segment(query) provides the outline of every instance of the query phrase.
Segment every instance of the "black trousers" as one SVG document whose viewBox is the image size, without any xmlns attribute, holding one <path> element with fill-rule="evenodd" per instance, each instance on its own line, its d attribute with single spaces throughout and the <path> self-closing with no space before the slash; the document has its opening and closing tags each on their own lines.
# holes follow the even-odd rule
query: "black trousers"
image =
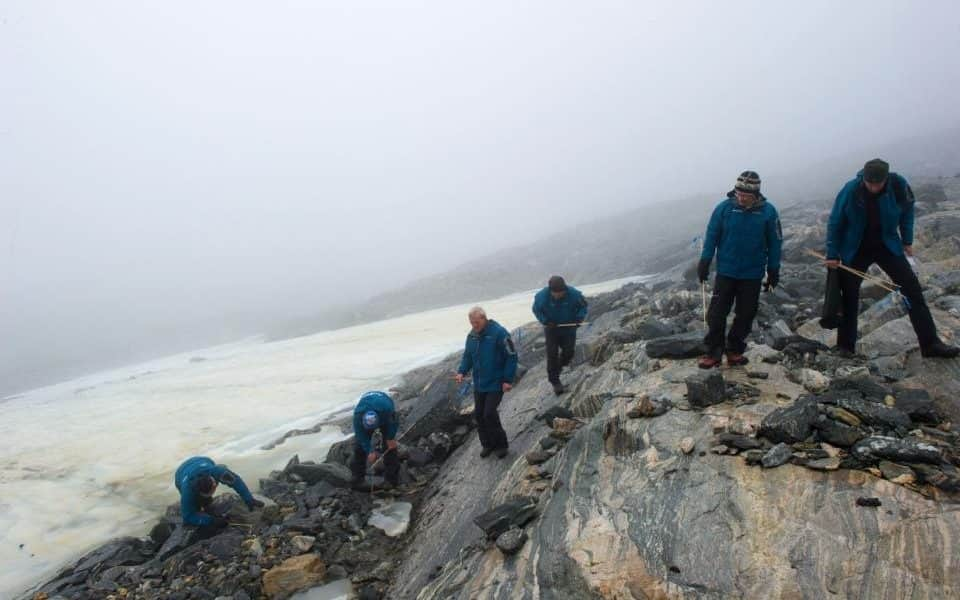
<svg viewBox="0 0 960 600">
<path fill-rule="evenodd" d="M 400 461 L 396 450 L 386 452 L 386 448 L 381 448 L 377 449 L 382 453 L 385 470 L 384 474 L 386 481 L 394 485 L 398 485 Z M 351 467 L 352 475 L 355 480 L 361 480 L 366 476 L 367 460 L 367 454 L 359 444 L 355 444 L 350 467 Z M 384 441 L 386 438 L 386 433 L 381 429 Z"/>
<path fill-rule="evenodd" d="M 478 428 L 478 435 L 483 447 L 495 450 L 508 447 L 507 435 L 502 426 L 498 412 L 498 408 L 503 398 L 503 392 L 480 392 L 475 389 L 474 393 L 475 401 L 475 409 L 474 414 Z"/>
<path fill-rule="evenodd" d="M 560 383 L 559 378 L 562 368 L 568 366 L 574 357 L 576 341 L 576 327 L 567 328 L 545 328 L 545 334 L 548 380 L 552 383 Z"/>
<path fill-rule="evenodd" d="M 849 267 L 865 272 L 874 262 L 885 272 L 894 283 L 900 286 L 900 290 L 910 303 L 909 317 L 921 347 L 926 347 L 939 340 L 934 322 L 921 290 L 920 284 L 905 256 L 896 256 L 883 246 L 870 248 L 861 246 Z M 843 310 L 838 329 L 838 346 L 854 352 L 858 334 L 859 295 L 862 279 L 854 274 L 839 270 Z"/>
<path fill-rule="evenodd" d="M 757 313 L 762 279 L 735 279 L 717 274 L 715 279 L 713 292 L 707 314 L 708 332 L 704 340 L 709 355 L 715 358 L 720 358 L 725 350 L 730 352 L 743 353 L 746 348 L 746 337 L 749 333 L 754 319 Z M 735 305 L 735 318 L 728 334 L 726 332 L 726 323 L 728 315 Z"/>
</svg>

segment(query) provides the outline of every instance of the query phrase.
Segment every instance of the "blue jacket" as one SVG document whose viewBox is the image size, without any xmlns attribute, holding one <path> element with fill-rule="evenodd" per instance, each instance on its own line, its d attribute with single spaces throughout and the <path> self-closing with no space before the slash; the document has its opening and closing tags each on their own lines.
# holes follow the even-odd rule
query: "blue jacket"
<svg viewBox="0 0 960 600">
<path fill-rule="evenodd" d="M 391 440 L 396 439 L 398 428 L 398 422 L 393 401 L 386 393 L 379 391 L 371 391 L 363 394 L 354 410 L 353 423 L 356 444 L 368 454 L 372 451 L 372 432 L 365 429 L 362 422 L 362 415 L 369 411 L 375 411 L 378 415 L 380 423 L 379 429 L 383 432 L 384 440 Z"/>
<path fill-rule="evenodd" d="M 582 293 L 572 286 L 567 286 L 567 292 L 563 298 L 556 300 L 552 297 L 549 287 L 545 287 L 536 294 L 532 308 L 533 313 L 539 322 L 543 324 L 550 322 L 561 324 L 577 323 L 584 321 L 587 315 L 587 302 Z M 575 327 L 570 329 L 575 332 Z"/>
<path fill-rule="evenodd" d="M 831 259 L 839 259 L 845 264 L 851 264 L 858 251 L 863 239 L 867 223 L 867 217 L 862 194 L 862 170 L 855 178 L 845 184 L 837 196 L 828 222 L 826 256 Z M 905 178 L 895 173 L 890 173 L 887 185 L 883 193 L 878 197 L 882 239 L 885 246 L 896 256 L 904 256 L 903 245 L 913 245 L 914 211 L 913 195 Z M 905 202 L 898 204 L 894 190 L 894 184 L 903 189 Z"/>
<path fill-rule="evenodd" d="M 508 331 L 494 320 L 488 320 L 486 327 L 480 333 L 470 332 L 466 338 L 464 353 L 457 373 L 465 375 L 473 371 L 473 382 L 476 390 L 480 392 L 502 392 L 502 383 L 512 383 L 516 374 L 518 360 L 515 347 Z"/>
<path fill-rule="evenodd" d="M 733 192 L 729 192 L 727 199 L 721 202 L 713 212 L 706 231 L 701 259 L 710 261 L 717 254 L 717 274 L 736 279 L 762 279 L 766 270 L 780 270 L 782 231 L 776 208 L 762 196 L 749 210 L 740 207 Z"/>
<path fill-rule="evenodd" d="M 218 465 L 211 459 L 207 457 L 196 456 L 188 459 L 175 471 L 175 485 L 181 495 L 181 512 L 184 524 L 201 526 L 210 524 L 212 520 L 211 516 L 200 511 L 200 496 L 194 488 L 194 482 L 199 478 L 209 476 L 221 483 L 225 484 L 234 489 L 249 507 L 252 503 L 254 498 L 241 478 L 223 465 Z"/>
</svg>

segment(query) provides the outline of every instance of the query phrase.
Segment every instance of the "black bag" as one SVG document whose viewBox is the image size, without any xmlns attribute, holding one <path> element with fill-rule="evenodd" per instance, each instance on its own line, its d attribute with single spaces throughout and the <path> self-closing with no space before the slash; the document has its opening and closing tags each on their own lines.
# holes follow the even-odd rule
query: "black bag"
<svg viewBox="0 0 960 600">
<path fill-rule="evenodd" d="M 826 287 L 821 317 L 819 323 L 822 328 L 831 330 L 838 328 L 842 314 L 842 301 L 840 283 L 840 276 L 839 269 L 828 269 Z"/>
</svg>

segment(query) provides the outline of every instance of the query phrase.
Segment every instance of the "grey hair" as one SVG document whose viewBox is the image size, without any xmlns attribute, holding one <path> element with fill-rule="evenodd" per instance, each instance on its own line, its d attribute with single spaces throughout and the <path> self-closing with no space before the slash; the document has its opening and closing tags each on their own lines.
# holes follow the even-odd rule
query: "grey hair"
<svg viewBox="0 0 960 600">
<path fill-rule="evenodd" d="M 474 317 L 478 316 L 480 317 L 487 318 L 487 314 L 483 308 L 479 306 L 475 306 L 468 311 L 468 317 Z"/>
</svg>

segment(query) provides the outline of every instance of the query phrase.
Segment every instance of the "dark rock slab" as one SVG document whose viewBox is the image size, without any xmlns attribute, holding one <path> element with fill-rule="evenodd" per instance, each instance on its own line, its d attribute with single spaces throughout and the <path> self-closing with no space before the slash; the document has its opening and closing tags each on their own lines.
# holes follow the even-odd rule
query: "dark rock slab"
<svg viewBox="0 0 960 600">
<path fill-rule="evenodd" d="M 848 448 L 867 435 L 863 431 L 859 429 L 834 420 L 821 414 L 814 425 L 820 439 L 834 446 Z"/>
<path fill-rule="evenodd" d="M 310 485 L 325 482 L 336 487 L 349 487 L 352 477 L 351 471 L 346 466 L 336 463 L 298 463 L 288 465 L 284 472 L 288 475 L 294 475 L 303 481 Z"/>
<path fill-rule="evenodd" d="M 498 506 L 474 518 L 473 522 L 485 533 L 488 539 L 495 539 L 510 529 L 521 527 L 537 516 L 537 504 L 535 498 L 519 497 Z"/>
<path fill-rule="evenodd" d="M 792 456 L 793 452 L 792 447 L 785 443 L 778 443 L 765 453 L 761 460 L 761 465 L 765 468 L 775 468 L 787 463 Z"/>
<path fill-rule="evenodd" d="M 895 390 L 895 402 L 894 407 L 908 415 L 911 420 L 921 423 L 936 424 L 940 422 L 942 418 L 936 408 L 934 401 L 928 392 L 923 389 L 900 388 Z"/>
<path fill-rule="evenodd" d="M 433 460 L 433 456 L 431 452 L 425 448 L 413 447 L 407 451 L 407 462 L 413 466 L 421 467 L 429 463 Z"/>
<path fill-rule="evenodd" d="M 872 400 L 876 402 L 882 402 L 887 395 L 891 394 L 891 389 L 868 377 L 843 377 L 832 380 L 830 387 L 830 391 L 841 395 L 845 392 L 853 392 L 858 394 L 863 398 Z"/>
<path fill-rule="evenodd" d="M 866 507 L 870 507 L 874 508 L 882 506 L 882 503 L 879 498 L 873 497 L 858 497 L 855 502 L 857 506 Z"/>
<path fill-rule="evenodd" d="M 496 541 L 496 545 L 504 555 L 513 555 L 520 551 L 526 542 L 528 537 L 524 530 L 517 528 L 512 528 L 497 537 Z"/>
<path fill-rule="evenodd" d="M 901 463 L 918 463 L 939 464 L 942 459 L 942 453 L 940 449 L 930 444 L 912 440 L 881 436 L 871 436 L 856 443 L 851 450 L 852 455 L 859 460 L 866 463 L 873 463 L 883 460 Z"/>
<path fill-rule="evenodd" d="M 726 386 L 722 375 L 716 368 L 691 375 L 684 380 L 687 387 L 687 400 L 692 408 L 703 408 L 723 402 L 726 396 Z"/>
<path fill-rule="evenodd" d="M 646 343 L 645 351 L 650 358 L 684 359 L 697 357 L 704 352 L 702 334 L 695 332 L 691 332 L 663 337 L 651 340 Z"/>
<path fill-rule="evenodd" d="M 804 441 L 812 434 L 814 424 L 818 418 L 818 412 L 814 398 L 806 396 L 800 398 L 791 406 L 780 408 L 771 412 L 762 420 L 758 435 L 776 443 L 791 443 Z"/>
<path fill-rule="evenodd" d="M 543 464 L 553 456 L 548 452 L 540 449 L 536 449 L 529 452 L 524 456 L 528 464 L 533 465 Z"/>
<path fill-rule="evenodd" d="M 535 417 L 536 420 L 540 420 L 546 423 L 548 427 L 553 427 L 553 420 L 556 418 L 571 419 L 575 418 L 574 413 L 567 407 L 558 405 L 549 408 L 545 411 Z"/>
<path fill-rule="evenodd" d="M 196 527 L 179 524 L 163 545 L 157 552 L 155 556 L 155 560 L 162 561 L 188 547 L 200 540 L 200 534 Z"/>
<path fill-rule="evenodd" d="M 838 397 L 836 401 L 836 405 L 854 414 L 868 424 L 893 429 L 901 428 L 907 430 L 911 428 L 911 422 L 910 417 L 900 410 L 886 406 L 885 404 L 846 397 Z"/>
<path fill-rule="evenodd" d="M 749 450 L 762 448 L 763 444 L 756 438 L 728 432 L 720 434 L 717 438 L 717 443 L 731 447 L 735 447 L 741 450 Z"/>
</svg>

